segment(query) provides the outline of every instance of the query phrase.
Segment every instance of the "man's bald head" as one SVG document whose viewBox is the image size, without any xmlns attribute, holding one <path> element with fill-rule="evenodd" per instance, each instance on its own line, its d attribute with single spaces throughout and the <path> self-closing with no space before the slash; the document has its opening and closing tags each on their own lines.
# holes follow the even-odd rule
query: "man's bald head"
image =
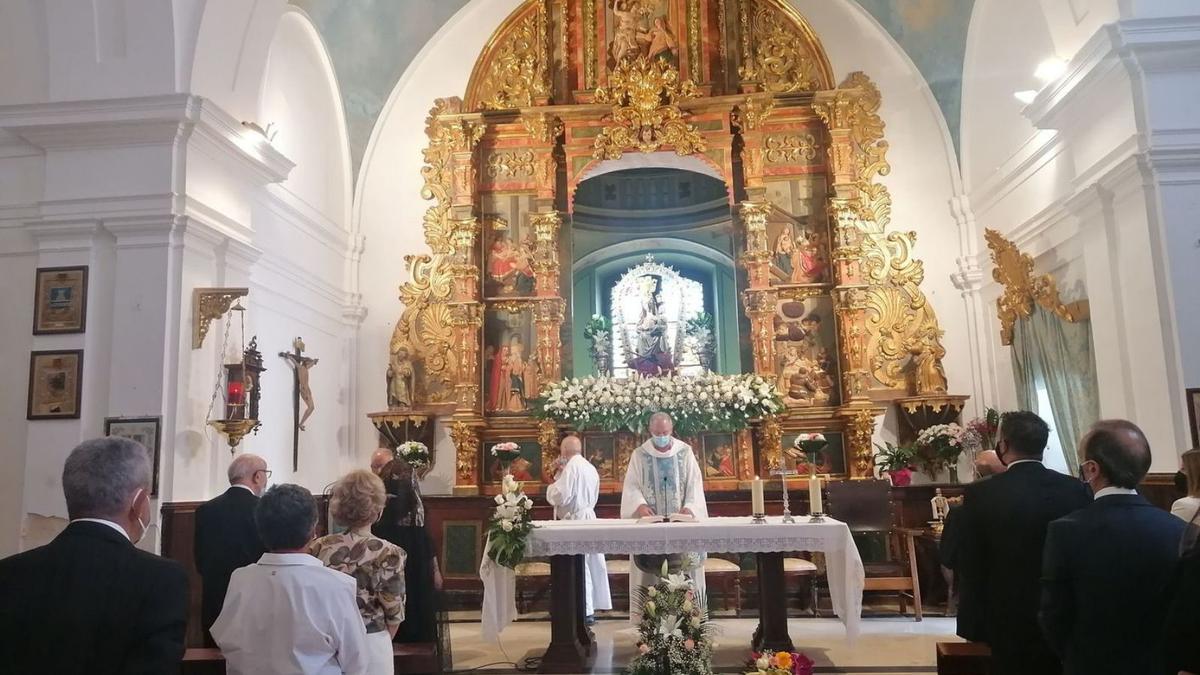
<svg viewBox="0 0 1200 675">
<path fill-rule="evenodd" d="M 1131 421 L 1115 419 L 1096 422 L 1081 440 L 1078 453 L 1081 463 L 1094 462 L 1097 467 L 1096 474 L 1089 481 L 1101 483 L 1100 488 L 1110 486 L 1134 490 L 1149 470 L 1152 458 L 1149 443 L 1141 429 Z M 1085 477 L 1089 473 L 1085 467 Z"/>
<path fill-rule="evenodd" d="M 977 473 L 980 477 L 984 477 L 1003 473 L 1007 468 L 994 450 L 986 450 L 979 453 L 976 457 L 974 462 Z"/>
<path fill-rule="evenodd" d="M 648 427 L 651 434 L 657 436 L 670 436 L 673 432 L 673 420 L 670 415 L 664 412 L 656 412 L 649 417 Z"/>
<path fill-rule="evenodd" d="M 394 459 L 394 454 L 390 449 L 384 448 L 378 448 L 372 455 L 370 461 L 370 470 L 377 475 L 381 474 L 384 467 Z"/>
<path fill-rule="evenodd" d="M 245 453 L 234 458 L 227 470 L 227 475 L 230 485 L 242 485 L 248 487 L 256 494 L 261 495 L 266 486 L 267 476 L 267 463 L 262 457 L 249 453 Z"/>
<path fill-rule="evenodd" d="M 569 435 L 562 439 L 560 446 L 560 454 L 565 460 L 581 453 L 582 449 L 582 445 L 580 440 L 577 436 Z"/>
</svg>

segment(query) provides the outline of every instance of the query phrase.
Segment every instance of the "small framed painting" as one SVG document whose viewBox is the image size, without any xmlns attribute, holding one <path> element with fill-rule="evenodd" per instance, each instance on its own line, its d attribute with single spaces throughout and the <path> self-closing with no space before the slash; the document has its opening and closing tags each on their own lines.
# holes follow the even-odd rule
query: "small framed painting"
<svg viewBox="0 0 1200 675">
<path fill-rule="evenodd" d="M 80 333 L 85 332 L 87 297 L 88 268 L 84 266 L 70 267 L 41 268 L 37 269 L 33 335 Z"/>
<path fill-rule="evenodd" d="M 539 482 L 542 474 L 542 453 L 540 443 L 536 440 L 526 440 L 516 439 L 519 448 L 520 456 L 511 463 L 509 470 L 515 480 L 522 482 Z M 495 483 L 500 483 L 503 477 L 503 468 L 500 461 L 491 456 L 490 451 L 487 456 L 488 460 L 488 471 L 491 481 Z"/>
<path fill-rule="evenodd" d="M 158 492 L 159 460 L 159 450 L 161 435 L 161 417 L 145 417 L 141 418 L 105 418 L 104 435 L 108 437 L 120 437 L 135 441 L 145 447 L 152 467 L 152 482 L 151 497 L 157 496 Z"/>
<path fill-rule="evenodd" d="M 27 420 L 76 419 L 80 417 L 83 350 L 66 350 L 62 351 L 36 351 L 31 353 L 27 411 Z"/>
<path fill-rule="evenodd" d="M 618 479 L 615 472 L 616 448 L 616 440 L 614 434 L 596 434 L 594 435 L 585 435 L 582 440 L 584 456 L 597 470 L 600 480 L 605 481 L 613 481 Z"/>
<path fill-rule="evenodd" d="M 1192 443 L 1192 448 L 1200 448 L 1200 388 L 1188 388 L 1186 392 Z"/>
</svg>

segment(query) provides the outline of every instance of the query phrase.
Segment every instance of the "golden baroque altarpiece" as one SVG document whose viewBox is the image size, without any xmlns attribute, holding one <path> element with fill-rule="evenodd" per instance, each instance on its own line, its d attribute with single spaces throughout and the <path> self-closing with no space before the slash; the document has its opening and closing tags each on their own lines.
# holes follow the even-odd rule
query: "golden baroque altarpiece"
<svg viewBox="0 0 1200 675">
<path fill-rule="evenodd" d="M 423 197 L 431 202 L 423 220 L 428 253 L 404 257 L 413 278 L 399 289 L 404 308 L 391 338 L 390 353 L 412 362 L 412 416 L 442 418 L 455 447 L 455 494 L 490 493 L 496 477 L 486 448 L 500 440 L 520 440 L 540 450 L 540 461 L 527 462 L 518 478 L 546 481 L 563 430 L 532 418 L 491 374 L 519 378 L 525 395 L 536 396 L 538 383 L 559 380 L 570 360 L 571 262 L 569 245 L 575 189 L 598 165 L 630 153 L 668 152 L 698 158 L 725 181 L 739 254 L 738 284 L 747 357 L 742 368 L 778 380 L 785 391 L 794 377 L 796 346 L 786 341 L 794 315 L 779 309 L 824 301 L 830 309 L 835 345 L 827 392 L 787 394 L 788 412 L 717 442 L 704 466 L 716 489 L 733 489 L 780 463 L 781 442 L 799 431 L 835 431 L 843 437 L 843 462 L 829 472 L 856 478 L 872 475 L 872 436 L 877 416 L 895 399 L 946 399 L 942 332 L 921 288 L 923 265 L 912 256 L 916 233 L 891 228 L 891 196 L 878 178 L 889 173 L 880 92 L 867 75 L 856 71 L 837 84 L 818 38 L 785 0 L 528 0 L 500 26 L 478 58 L 465 97 L 437 99 L 427 119 Z M 806 276 L 789 264 L 795 216 L 777 195 L 796 182 L 821 185 L 810 244 L 821 262 Z M 609 463 L 605 489 L 616 489 L 637 437 L 614 433 L 598 443 L 596 462 Z M 500 341 L 486 329 L 492 322 L 506 326 Z"/>
</svg>

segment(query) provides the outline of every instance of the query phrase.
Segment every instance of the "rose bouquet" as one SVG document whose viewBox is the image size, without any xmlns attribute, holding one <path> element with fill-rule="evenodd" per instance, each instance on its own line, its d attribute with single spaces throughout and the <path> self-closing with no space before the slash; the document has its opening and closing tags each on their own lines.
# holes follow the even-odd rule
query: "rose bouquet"
<svg viewBox="0 0 1200 675">
<path fill-rule="evenodd" d="M 775 414 L 784 409 L 783 400 L 773 382 L 756 374 L 723 375 L 708 373 L 702 375 L 619 379 L 604 377 L 574 378 L 544 385 L 541 396 L 532 401 L 531 410 L 535 417 L 569 425 L 578 431 L 599 430 L 610 432 L 621 430 L 643 431 L 652 413 L 661 411 L 672 415 L 676 435 L 688 436 L 707 431 L 730 432 L 745 428 L 751 420 Z"/>
<path fill-rule="evenodd" d="M 496 506 L 489 521 L 487 552 L 490 558 L 498 564 L 512 569 L 524 559 L 526 540 L 530 531 L 535 528 L 529 515 L 534 503 L 524 494 L 519 483 L 513 479 L 511 475 L 505 475 L 502 480 L 500 493 L 494 499 Z"/>
<path fill-rule="evenodd" d="M 755 652 L 751 654 L 751 658 L 747 665 L 751 670 L 747 671 L 744 675 L 812 675 L 814 662 L 803 653 L 793 652 L 775 652 L 765 649 L 762 653 Z"/>
<path fill-rule="evenodd" d="M 518 444 L 513 442 L 503 442 L 493 445 L 490 449 L 490 453 L 498 459 L 505 473 L 513 461 L 520 457 L 520 450 Z"/>
<path fill-rule="evenodd" d="M 922 468 L 933 479 L 945 469 L 950 469 L 950 480 L 957 483 L 957 461 L 963 450 L 963 440 L 964 428 L 955 423 L 930 426 L 919 433 L 915 445 L 915 456 Z"/>
<path fill-rule="evenodd" d="M 396 448 L 395 455 L 406 462 L 416 471 L 424 470 L 430 466 L 431 456 L 428 448 L 425 444 L 415 441 L 408 441 L 401 444 Z"/>
<path fill-rule="evenodd" d="M 715 630 L 709 620 L 704 597 L 698 594 L 693 581 L 683 573 L 670 574 L 665 560 L 658 580 L 654 585 L 637 589 L 637 594 L 641 602 L 642 616 L 638 626 L 637 653 L 625 671 L 631 675 L 655 675 L 662 672 L 685 673 L 692 675 L 712 675 L 711 658 L 715 644 L 712 639 Z"/>
</svg>

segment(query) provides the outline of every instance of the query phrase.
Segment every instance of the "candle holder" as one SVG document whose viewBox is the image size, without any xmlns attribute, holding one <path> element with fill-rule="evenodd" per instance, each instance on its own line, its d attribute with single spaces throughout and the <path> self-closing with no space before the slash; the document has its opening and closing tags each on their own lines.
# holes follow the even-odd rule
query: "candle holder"
<svg viewBox="0 0 1200 675">
<path fill-rule="evenodd" d="M 811 514 L 808 522 L 813 523 L 821 523 L 825 522 L 825 514 L 821 512 Z"/>
<path fill-rule="evenodd" d="M 766 524 L 767 522 L 765 514 L 760 513 L 756 514 L 752 514 L 752 518 L 751 522 L 754 524 Z"/>
<path fill-rule="evenodd" d="M 799 475 L 798 472 L 785 470 L 777 470 L 775 473 L 781 476 L 782 490 L 783 512 L 782 524 L 794 524 L 796 521 L 790 511 L 788 488 L 786 480 L 790 476 Z"/>
</svg>

